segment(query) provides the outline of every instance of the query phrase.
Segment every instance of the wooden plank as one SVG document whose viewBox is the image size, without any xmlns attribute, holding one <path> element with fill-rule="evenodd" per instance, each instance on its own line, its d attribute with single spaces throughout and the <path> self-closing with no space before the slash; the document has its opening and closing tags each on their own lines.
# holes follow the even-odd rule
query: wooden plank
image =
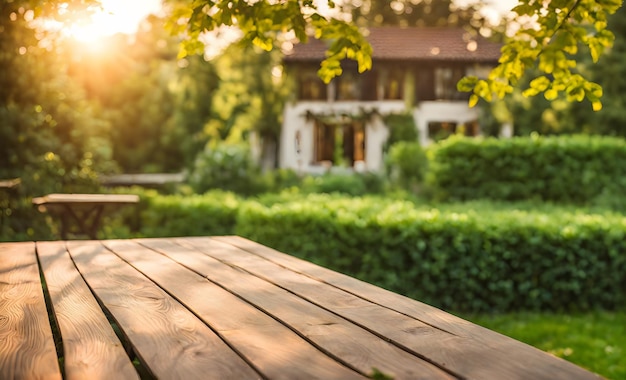
<svg viewBox="0 0 626 380">
<path fill-rule="evenodd" d="M 106 186 L 130 186 L 134 185 L 145 186 L 156 186 L 165 185 L 171 183 L 182 183 L 185 179 L 185 173 L 140 173 L 138 174 L 122 174 L 106 176 L 101 177 L 101 183 Z"/>
<path fill-rule="evenodd" d="M 130 204 L 139 202 L 139 196 L 130 194 L 50 194 L 45 196 L 33 198 L 32 202 L 36 205 L 70 204 L 84 204 L 88 205 L 95 204 Z"/>
<path fill-rule="evenodd" d="M 38 242 L 37 251 L 47 285 L 56 319 L 63 338 L 64 374 L 67 379 L 139 379 L 132 363 L 106 317 L 76 268 L 65 248 L 65 242 Z"/>
<path fill-rule="evenodd" d="M 21 179 L 19 178 L 14 178 L 12 179 L 6 179 L 0 180 L 0 189 L 13 189 L 20 185 L 21 183 Z"/>
<path fill-rule="evenodd" d="M 124 241 L 105 241 L 105 245 L 171 294 L 202 319 L 216 332 L 259 370 L 265 378 L 278 379 L 345 379 L 364 378 L 361 375 L 335 361 L 311 345 L 295 333 L 271 317 L 222 288 L 164 256 L 134 242 Z"/>
<path fill-rule="evenodd" d="M 349 366 L 358 370 L 362 373 L 371 374 L 374 368 L 397 379 L 450 379 L 454 377 L 433 365 L 397 347 L 352 323 L 297 296 L 292 293 L 258 277 L 252 276 L 234 266 L 228 265 L 203 254 L 196 249 L 174 244 L 169 239 L 139 239 L 141 244 L 161 252 L 180 263 L 198 272 L 279 320 L 325 352 Z M 250 256 L 243 251 L 239 250 L 231 253 L 240 256 Z M 210 248 L 221 249 L 217 243 Z M 179 239 L 183 244 L 187 239 Z"/>
<path fill-rule="evenodd" d="M 395 326 L 389 323 L 379 323 L 373 318 L 365 317 L 349 307 L 341 308 L 314 294 L 307 293 L 302 295 L 309 297 L 368 327 L 410 349 L 419 351 L 435 362 L 444 363 L 456 373 L 461 373 L 469 379 L 473 378 L 482 379 L 493 378 L 522 379 L 526 378 L 541 379 L 599 379 L 600 377 L 573 364 L 518 341 L 466 321 L 435 308 L 366 283 L 285 254 L 246 239 L 235 237 L 219 237 L 215 239 L 236 246 L 274 263 L 343 291 L 356 297 L 368 301 L 452 333 L 462 339 L 446 340 L 430 342 L 425 347 L 421 347 L 422 340 L 411 339 L 411 334 L 396 333 L 387 327 Z M 190 239 L 195 245 L 204 244 L 202 239 Z M 296 287 L 290 281 L 283 286 Z M 329 291 L 326 287 L 324 291 L 316 294 L 325 294 Z"/>
<path fill-rule="evenodd" d="M 35 243 L 6 243 L 0 244 L 0 379 L 61 379 L 57 356 L 42 289 L 35 251 Z"/>
<path fill-rule="evenodd" d="M 258 374 L 220 339 L 199 319 L 155 284 L 97 242 L 69 241 L 67 247 L 78 268 L 95 295 L 111 314 L 128 339 L 138 357 L 156 377 L 167 379 L 205 379 L 209 376 L 215 378 L 243 378 L 250 379 L 259 378 Z"/>
</svg>

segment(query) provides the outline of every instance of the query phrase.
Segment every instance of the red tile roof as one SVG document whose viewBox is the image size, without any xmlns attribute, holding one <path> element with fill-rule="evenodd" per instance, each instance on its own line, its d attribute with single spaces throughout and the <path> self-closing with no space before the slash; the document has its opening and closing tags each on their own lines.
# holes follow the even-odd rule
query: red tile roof
<svg viewBox="0 0 626 380">
<path fill-rule="evenodd" d="M 481 37 L 473 36 L 466 31 L 458 28 L 423 28 L 375 27 L 370 29 L 367 38 L 373 48 L 373 60 L 381 60 L 458 61 L 495 63 L 499 59 L 501 44 L 495 43 Z M 326 46 L 324 42 L 311 38 L 307 44 L 296 44 L 291 54 L 286 55 L 285 61 L 321 61 L 325 56 Z"/>
</svg>

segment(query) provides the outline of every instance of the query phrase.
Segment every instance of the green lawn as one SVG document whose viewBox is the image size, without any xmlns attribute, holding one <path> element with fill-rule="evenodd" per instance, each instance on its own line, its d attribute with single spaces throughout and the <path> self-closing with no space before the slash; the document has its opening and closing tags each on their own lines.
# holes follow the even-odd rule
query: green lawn
<svg viewBox="0 0 626 380">
<path fill-rule="evenodd" d="M 619 380 L 626 379 L 626 310 L 617 312 L 600 311 L 570 315 L 545 313 L 523 313 L 487 316 L 483 315 L 465 315 L 464 318 L 491 329 L 524 342 L 581 366 L 612 380 Z"/>
</svg>

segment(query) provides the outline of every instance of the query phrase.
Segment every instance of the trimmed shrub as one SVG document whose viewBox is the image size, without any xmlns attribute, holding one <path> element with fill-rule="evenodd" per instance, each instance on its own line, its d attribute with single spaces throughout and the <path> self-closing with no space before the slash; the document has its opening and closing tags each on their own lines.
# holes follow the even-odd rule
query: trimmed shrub
<svg viewBox="0 0 626 380">
<path fill-rule="evenodd" d="M 626 140 L 621 138 L 597 136 L 574 136 L 540 137 L 536 135 L 529 138 L 523 137 L 509 139 L 453 137 L 436 145 L 430 152 L 430 165 L 429 180 L 438 199 L 464 200 L 486 198 L 498 200 L 520 200 L 529 199 L 579 203 L 588 202 L 602 194 L 604 189 L 615 185 L 615 181 L 626 176 Z M 622 194 L 626 188 L 620 186 Z"/>
<path fill-rule="evenodd" d="M 626 303 L 626 218 L 619 216 L 555 212 L 538 213 L 508 209 L 493 211 L 478 207 L 477 211 L 444 211 L 417 208 L 409 202 L 389 201 L 377 198 L 336 199 L 313 196 L 304 200 L 267 206 L 254 202 L 244 202 L 240 211 L 236 233 L 275 248 L 448 310 L 467 311 L 558 310 L 584 310 L 594 308 L 613 308 Z"/>
<path fill-rule="evenodd" d="M 307 193 L 339 193 L 354 196 L 361 196 L 367 194 L 379 193 L 383 190 L 384 186 L 382 178 L 373 173 L 354 173 L 340 174 L 329 173 L 319 176 L 309 176 L 303 179 L 302 190 Z"/>
<path fill-rule="evenodd" d="M 383 121 L 388 127 L 390 133 L 385 146 L 387 148 L 398 142 L 417 142 L 419 138 L 416 125 L 412 113 L 392 113 L 383 117 Z"/>
<path fill-rule="evenodd" d="M 238 234 L 283 251 L 448 310 L 478 312 L 533 310 L 582 310 L 620 307 L 626 303 L 626 219 L 624 215 L 575 211 L 554 205 L 537 206 L 530 203 L 510 205 L 483 201 L 441 205 L 436 209 L 408 202 L 373 196 L 350 198 L 337 194 L 304 194 L 294 191 L 244 201 L 232 193 L 215 191 L 200 195 L 160 195 L 155 191 L 123 190 L 140 194 L 141 201 L 137 209 L 123 208 L 107 226 L 106 238 L 128 237 L 123 224 L 133 225 L 133 235 L 151 237 Z"/>
<path fill-rule="evenodd" d="M 199 154 L 195 162 L 194 167 L 189 176 L 188 181 L 196 193 L 203 193 L 207 191 L 219 189 L 245 195 L 255 194 L 261 191 L 260 169 L 252 158 L 249 148 L 243 145 L 238 145 L 220 144 Z"/>
<path fill-rule="evenodd" d="M 221 191 L 213 191 L 200 195 L 181 196 L 181 195 L 142 196 L 138 230 L 140 236 L 149 237 L 182 236 L 230 235 L 234 233 L 239 205 L 241 201 L 235 194 Z"/>
<path fill-rule="evenodd" d="M 213 190 L 201 195 L 162 195 L 153 190 L 147 190 L 136 187 L 126 189 L 122 188 L 116 189 L 117 193 L 138 194 L 140 199 L 139 205 L 122 209 L 111 217 L 105 224 L 105 238 L 153 237 L 182 236 L 233 235 L 237 221 L 237 213 L 240 205 L 241 199 L 233 193 L 219 190 Z"/>
<path fill-rule="evenodd" d="M 265 172 L 262 177 L 266 184 L 267 192 L 279 192 L 286 189 L 297 187 L 301 186 L 302 180 L 301 176 L 293 169 L 276 169 Z"/>
<path fill-rule="evenodd" d="M 399 142 L 392 145 L 385 160 L 385 164 L 387 172 L 392 183 L 396 184 L 405 189 L 412 190 L 423 181 L 428 165 L 427 157 L 419 142 Z"/>
</svg>

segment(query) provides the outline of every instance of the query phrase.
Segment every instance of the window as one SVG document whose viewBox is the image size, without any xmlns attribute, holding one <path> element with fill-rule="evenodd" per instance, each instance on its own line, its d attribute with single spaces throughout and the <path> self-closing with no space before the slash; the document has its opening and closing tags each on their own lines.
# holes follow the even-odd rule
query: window
<svg viewBox="0 0 626 380">
<path fill-rule="evenodd" d="M 301 76 L 299 83 L 299 100 L 327 100 L 327 95 L 326 86 L 322 80 L 314 73 L 308 72 Z"/>
<path fill-rule="evenodd" d="M 480 132 L 478 121 L 474 120 L 467 123 L 458 124 L 454 122 L 428 122 L 428 135 L 431 140 L 438 141 L 445 139 L 454 134 L 458 134 L 470 137 L 478 136 Z"/>
<path fill-rule="evenodd" d="M 389 100 L 399 100 L 403 98 L 404 70 L 398 70 L 391 70 L 387 75 L 384 85 L 384 99 Z"/>
<path fill-rule="evenodd" d="M 456 133 L 457 128 L 457 124 L 453 122 L 428 122 L 428 136 L 431 140 L 435 141 L 439 141 L 443 140 Z"/>
<path fill-rule="evenodd" d="M 317 122 L 315 126 L 315 161 L 318 162 L 328 161 L 332 162 L 334 157 L 335 137 L 335 130 L 334 126 L 329 125 Z"/>
<path fill-rule="evenodd" d="M 465 74 L 465 70 L 461 67 L 439 67 L 435 69 L 435 97 L 439 100 L 463 100 L 468 98 L 468 94 L 457 91 L 457 83 Z"/>
<path fill-rule="evenodd" d="M 360 99 L 366 101 L 373 101 L 378 100 L 378 72 L 374 70 L 370 70 L 365 72 L 361 74 L 362 86 Z"/>
<path fill-rule="evenodd" d="M 474 137 L 479 135 L 480 131 L 479 124 L 477 120 L 476 120 L 469 122 L 460 126 L 459 127 L 459 131 L 457 132 L 463 132 L 464 136 Z"/>
<path fill-rule="evenodd" d="M 343 143 L 343 158 L 346 163 L 353 167 L 356 161 L 365 161 L 365 132 L 361 123 L 353 123 L 351 124 L 347 124 L 342 126 L 343 133 L 342 137 Z"/>
<path fill-rule="evenodd" d="M 418 101 L 428 101 L 435 100 L 435 96 L 434 89 L 435 91 L 434 70 L 430 67 L 420 67 L 415 74 L 416 81 L 415 86 L 415 99 Z"/>
<path fill-rule="evenodd" d="M 360 77 L 356 73 L 348 72 L 344 72 L 340 77 L 336 78 L 336 88 L 337 94 L 336 99 L 341 101 L 342 100 L 358 100 L 360 97 Z"/>
<path fill-rule="evenodd" d="M 354 123 L 330 125 L 318 122 L 315 128 L 315 162 L 320 163 L 332 163 L 336 165 L 344 164 L 350 166 L 354 166 L 355 162 L 364 161 L 366 157 L 365 146 L 365 128 L 361 123 L 353 122 Z"/>
<path fill-rule="evenodd" d="M 366 157 L 365 138 L 365 127 L 361 124 L 353 124 L 353 143 L 354 149 L 352 162 L 353 164 L 358 161 L 365 161 Z"/>
</svg>

